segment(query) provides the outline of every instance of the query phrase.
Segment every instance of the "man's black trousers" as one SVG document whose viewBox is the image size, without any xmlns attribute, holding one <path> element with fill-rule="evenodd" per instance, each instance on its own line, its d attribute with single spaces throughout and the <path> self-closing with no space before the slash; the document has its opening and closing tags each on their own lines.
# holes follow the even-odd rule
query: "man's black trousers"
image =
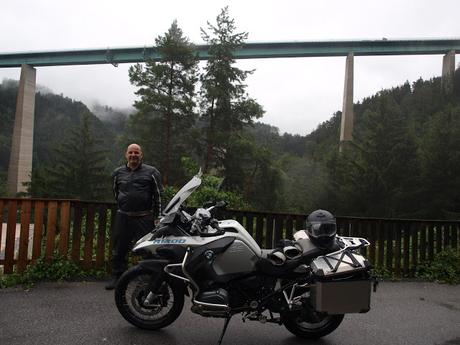
<svg viewBox="0 0 460 345">
<path fill-rule="evenodd" d="M 128 253 L 131 249 L 133 243 L 149 232 L 153 230 L 154 226 L 153 216 L 150 215 L 138 217 L 130 216 L 117 212 L 115 219 L 115 223 L 113 237 L 112 266 L 112 275 L 119 276 L 127 269 Z"/>
</svg>

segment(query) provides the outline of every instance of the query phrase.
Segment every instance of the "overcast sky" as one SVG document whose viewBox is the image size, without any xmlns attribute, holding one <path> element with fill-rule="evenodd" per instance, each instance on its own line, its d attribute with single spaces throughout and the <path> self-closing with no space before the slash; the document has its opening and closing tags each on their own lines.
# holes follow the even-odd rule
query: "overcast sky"
<svg viewBox="0 0 460 345">
<path fill-rule="evenodd" d="M 175 19 L 193 43 L 201 44 L 200 27 L 206 28 L 207 21 L 214 22 L 222 7 L 229 5 L 230 16 L 234 18 L 239 32 L 249 32 L 248 42 L 383 39 L 460 38 L 460 0 L 399 0 L 329 1 L 287 0 L 281 1 L 263 0 L 155 1 L 82 0 L 76 1 L 50 0 L 3 0 L 0 7 L 0 53 L 11 52 L 152 46 L 156 37 L 163 34 Z M 345 57 L 328 58 L 303 58 L 246 60 L 237 62 L 240 68 L 257 70 L 247 81 L 249 94 L 264 106 L 266 113 L 261 121 L 278 127 L 281 132 L 305 135 L 330 118 L 334 112 L 342 109 Z M 110 65 L 39 67 L 37 73 L 37 83 L 46 86 L 56 93 L 91 104 L 96 102 L 114 107 L 125 108 L 131 106 L 135 98 L 134 91 L 128 80 L 128 64 L 123 64 L 116 68 Z M 441 75 L 442 55 L 392 57 L 355 57 L 354 102 L 358 101 L 383 89 L 402 84 L 407 80 L 412 82 L 421 77 L 427 79 Z M 20 68 L 0 69 L 0 80 L 7 78 L 19 79 Z M 460 61 L 457 54 L 456 65 Z"/>
</svg>

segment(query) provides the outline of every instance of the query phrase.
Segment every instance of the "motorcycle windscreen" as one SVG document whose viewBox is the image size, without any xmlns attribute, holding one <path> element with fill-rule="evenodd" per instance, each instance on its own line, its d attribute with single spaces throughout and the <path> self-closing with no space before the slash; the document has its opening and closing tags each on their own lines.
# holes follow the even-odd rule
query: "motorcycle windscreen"
<svg viewBox="0 0 460 345">
<path fill-rule="evenodd" d="M 202 175 L 201 168 L 197 175 L 196 175 L 186 184 L 181 188 L 171 200 L 168 204 L 164 210 L 163 214 L 168 215 L 177 212 L 179 208 L 186 199 L 192 194 L 194 190 L 200 186 L 201 182 L 201 177 Z"/>
</svg>

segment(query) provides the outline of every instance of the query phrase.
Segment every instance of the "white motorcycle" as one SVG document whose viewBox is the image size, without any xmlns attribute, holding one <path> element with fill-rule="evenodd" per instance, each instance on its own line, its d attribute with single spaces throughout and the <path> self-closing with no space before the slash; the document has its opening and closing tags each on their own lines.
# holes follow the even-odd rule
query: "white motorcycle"
<svg viewBox="0 0 460 345">
<path fill-rule="evenodd" d="M 228 323 L 233 315 L 241 313 L 244 320 L 281 324 L 297 336 L 310 339 L 322 337 L 334 331 L 341 323 L 346 313 L 366 313 L 370 308 L 370 301 L 372 281 L 369 262 L 360 254 L 360 248 L 370 245 L 366 239 L 336 236 L 329 248 L 320 248 L 311 241 L 304 230 L 296 231 L 293 240 L 284 240 L 276 249 L 261 249 L 241 224 L 234 220 L 216 220 L 212 215 L 215 210 L 225 206 L 224 201 L 199 209 L 192 215 L 186 212 L 183 203 L 201 184 L 201 172 L 190 180 L 173 198 L 164 210 L 164 215 L 156 229 L 139 240 L 132 251 L 144 259 L 121 276 L 115 290 L 115 299 L 118 310 L 127 321 L 142 329 L 156 330 L 167 326 L 176 320 L 183 308 L 185 295 L 191 299 L 191 311 L 202 316 L 224 318 L 225 322 L 218 344 L 222 342 Z"/>
</svg>

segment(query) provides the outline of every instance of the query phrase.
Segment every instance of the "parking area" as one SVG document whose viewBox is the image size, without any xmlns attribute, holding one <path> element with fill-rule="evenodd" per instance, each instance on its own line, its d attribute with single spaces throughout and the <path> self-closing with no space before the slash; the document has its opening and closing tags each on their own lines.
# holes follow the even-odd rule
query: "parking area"
<svg viewBox="0 0 460 345">
<path fill-rule="evenodd" d="M 63 282 L 61 283 L 42 283 L 27 291 L 19 288 L 0 289 L 0 344 L 15 345 L 45 345 L 50 344 L 71 345 L 84 344 L 147 345 L 216 344 L 223 325 L 223 320 L 201 317 L 190 312 L 188 302 L 182 314 L 177 321 L 165 329 L 153 332 L 140 330 L 126 322 L 119 314 L 114 304 L 112 292 L 104 291 L 104 282 Z M 254 345 L 287 344 L 366 345 L 370 344 L 460 345 L 460 286 L 451 286 L 432 283 L 410 282 L 384 282 L 379 285 L 378 292 L 372 295 L 372 309 L 367 314 L 348 314 L 339 328 L 328 336 L 316 341 L 304 341 L 293 336 L 282 326 L 252 322 L 243 323 L 238 315 L 232 319 L 223 344 Z"/>
</svg>

